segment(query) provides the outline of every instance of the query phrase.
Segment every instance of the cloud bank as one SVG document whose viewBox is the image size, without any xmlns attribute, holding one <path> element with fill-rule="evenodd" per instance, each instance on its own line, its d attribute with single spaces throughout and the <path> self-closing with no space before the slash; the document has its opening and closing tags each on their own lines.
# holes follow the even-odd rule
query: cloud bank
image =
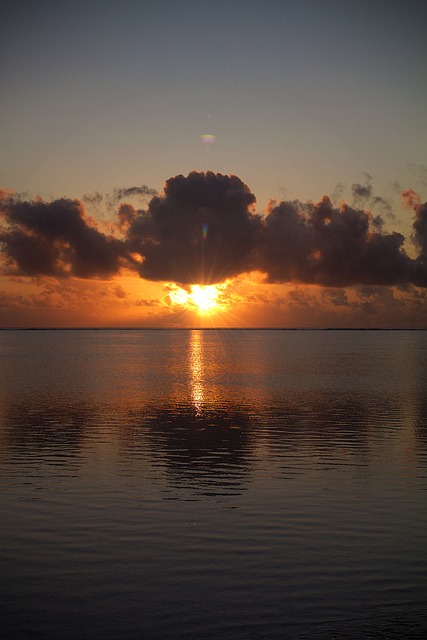
<svg viewBox="0 0 427 640">
<path fill-rule="evenodd" d="M 123 242 L 111 236 L 107 236 L 96 228 L 95 224 L 87 218 L 82 203 L 77 200 L 62 199 L 47 203 L 37 199 L 33 201 L 24 201 L 14 196 L 10 196 L 1 202 L 1 213 L 0 242 L 5 258 L 5 272 L 9 274 L 34 276 L 39 275 L 72 276 L 83 278 L 110 277 L 118 272 L 125 253 Z"/>
<path fill-rule="evenodd" d="M 370 175 L 365 185 L 356 184 L 352 186 L 353 206 L 343 203 L 336 207 L 326 195 L 319 203 L 292 201 L 272 202 L 266 217 L 255 213 L 255 196 L 238 176 L 209 172 L 175 176 L 167 180 L 161 196 L 146 187 L 131 187 L 113 192 L 118 207 L 110 236 L 101 230 L 85 211 L 84 203 L 78 200 L 62 199 L 46 202 L 39 199 L 27 200 L 7 190 L 0 190 L 0 241 L 3 273 L 24 276 L 48 275 L 57 277 L 110 278 L 126 266 L 147 280 L 176 282 L 183 285 L 218 283 L 241 273 L 256 270 L 263 272 L 268 283 L 290 282 L 338 287 L 362 285 L 379 286 L 412 284 L 427 288 L 427 203 L 422 204 L 418 194 L 410 189 L 402 193 L 403 202 L 414 212 L 412 240 L 417 253 L 414 259 L 404 249 L 405 236 L 397 232 L 383 233 L 383 221 L 380 215 L 374 216 L 364 208 L 367 203 L 388 206 L 387 201 L 373 197 Z M 119 202 L 134 195 L 152 196 L 146 209 L 137 209 L 129 202 Z"/>
</svg>

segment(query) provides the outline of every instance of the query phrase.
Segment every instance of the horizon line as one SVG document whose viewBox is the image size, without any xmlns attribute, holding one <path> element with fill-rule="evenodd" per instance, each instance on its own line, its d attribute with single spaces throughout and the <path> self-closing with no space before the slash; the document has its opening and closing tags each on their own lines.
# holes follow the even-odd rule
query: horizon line
<svg viewBox="0 0 427 640">
<path fill-rule="evenodd" d="M 27 326 L 29 327 L 0 327 L 0 331 L 191 331 L 195 330 L 212 331 L 427 331 L 427 327 L 368 327 L 139 327 L 135 326 L 125 327 L 117 327 L 113 326 L 101 327 L 92 326 L 76 327 L 57 327 L 53 326 L 39 327 Z"/>
</svg>

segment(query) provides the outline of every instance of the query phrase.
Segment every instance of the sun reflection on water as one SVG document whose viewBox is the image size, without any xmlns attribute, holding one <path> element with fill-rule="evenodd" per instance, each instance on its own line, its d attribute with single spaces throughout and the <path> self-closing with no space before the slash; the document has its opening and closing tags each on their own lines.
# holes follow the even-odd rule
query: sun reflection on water
<svg viewBox="0 0 427 640">
<path fill-rule="evenodd" d="M 192 329 L 190 339 L 189 365 L 190 371 L 190 379 L 191 397 L 192 403 L 196 411 L 197 415 L 201 414 L 205 400 L 203 362 L 203 331 L 193 330 Z"/>
</svg>

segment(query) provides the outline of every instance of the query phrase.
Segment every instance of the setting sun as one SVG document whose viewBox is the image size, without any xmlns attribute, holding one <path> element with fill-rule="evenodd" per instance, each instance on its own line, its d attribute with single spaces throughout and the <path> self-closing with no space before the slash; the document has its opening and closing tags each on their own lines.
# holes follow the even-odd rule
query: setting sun
<svg viewBox="0 0 427 640">
<path fill-rule="evenodd" d="M 191 285 L 190 291 L 179 288 L 170 292 L 169 296 L 172 303 L 178 305 L 197 311 L 201 315 L 207 315 L 219 309 L 218 297 L 220 292 L 220 285 Z"/>
<path fill-rule="evenodd" d="M 219 291 L 215 285 L 204 286 L 198 285 L 192 285 L 191 290 L 190 299 L 197 308 L 198 313 L 203 314 L 207 314 L 213 312 L 217 306 L 217 302 Z"/>
</svg>

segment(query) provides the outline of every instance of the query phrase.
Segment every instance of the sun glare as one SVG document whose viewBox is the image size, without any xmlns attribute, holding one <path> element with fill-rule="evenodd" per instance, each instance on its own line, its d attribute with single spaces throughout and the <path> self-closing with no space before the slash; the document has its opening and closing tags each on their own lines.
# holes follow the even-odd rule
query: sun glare
<svg viewBox="0 0 427 640">
<path fill-rule="evenodd" d="M 212 312 L 217 306 L 217 301 L 219 292 L 215 285 L 204 286 L 198 285 L 193 285 L 191 288 L 191 292 L 190 296 L 191 300 L 195 305 L 200 314 L 206 314 Z"/>
<path fill-rule="evenodd" d="M 207 315 L 216 311 L 219 307 L 218 297 L 220 292 L 218 285 L 191 285 L 190 291 L 179 288 L 170 292 L 169 296 L 172 303 L 191 309 L 195 310 L 201 315 Z"/>
</svg>

